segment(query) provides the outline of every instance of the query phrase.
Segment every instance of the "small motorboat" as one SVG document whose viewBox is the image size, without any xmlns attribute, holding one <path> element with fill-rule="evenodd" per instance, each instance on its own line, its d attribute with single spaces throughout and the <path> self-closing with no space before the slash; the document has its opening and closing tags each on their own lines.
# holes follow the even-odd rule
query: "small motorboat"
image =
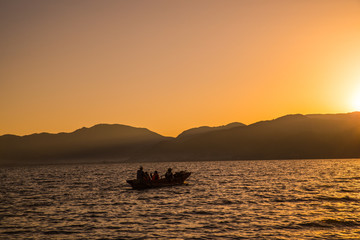
<svg viewBox="0 0 360 240">
<path fill-rule="evenodd" d="M 150 181 L 140 180 L 135 179 L 133 180 L 126 180 L 132 187 L 134 189 L 143 189 L 154 188 L 172 186 L 180 185 L 184 184 L 184 182 L 191 174 L 191 172 L 183 171 L 179 172 L 176 172 L 172 180 L 169 180 L 165 178 L 162 178 L 158 180 L 148 180 Z"/>
</svg>

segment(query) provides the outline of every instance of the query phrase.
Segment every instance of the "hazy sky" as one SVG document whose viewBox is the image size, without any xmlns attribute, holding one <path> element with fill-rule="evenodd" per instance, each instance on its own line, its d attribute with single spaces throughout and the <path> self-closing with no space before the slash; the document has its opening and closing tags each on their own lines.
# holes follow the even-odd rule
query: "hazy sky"
<svg viewBox="0 0 360 240">
<path fill-rule="evenodd" d="M 117 123 L 148 128 L 161 134 L 173 136 L 188 128 L 205 125 L 216 126 L 236 121 L 248 124 L 292 113 L 334 113 L 360 110 L 360 0 L 217 0 L 142 1 L 130 0 L 101 1 L 79 0 L 40 1 L 36 0 L 0 0 L 0 135 L 8 133 L 22 135 L 37 132 L 68 132 L 84 126 L 88 127 L 100 123 Z"/>
</svg>

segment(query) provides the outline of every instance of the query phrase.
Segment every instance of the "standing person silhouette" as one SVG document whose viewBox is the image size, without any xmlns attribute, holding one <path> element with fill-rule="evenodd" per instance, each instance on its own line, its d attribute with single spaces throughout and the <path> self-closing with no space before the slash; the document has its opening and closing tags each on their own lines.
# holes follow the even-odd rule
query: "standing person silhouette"
<svg viewBox="0 0 360 240">
<path fill-rule="evenodd" d="M 139 169 L 137 172 L 137 180 L 142 181 L 144 181 L 145 174 L 143 170 L 143 168 L 141 165 Z"/>
</svg>

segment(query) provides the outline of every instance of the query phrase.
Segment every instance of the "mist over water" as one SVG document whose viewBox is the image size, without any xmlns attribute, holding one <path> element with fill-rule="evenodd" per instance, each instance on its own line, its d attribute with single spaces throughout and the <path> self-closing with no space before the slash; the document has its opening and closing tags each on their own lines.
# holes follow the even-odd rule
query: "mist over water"
<svg viewBox="0 0 360 240">
<path fill-rule="evenodd" d="M 174 171 L 187 170 L 192 172 L 187 185 L 147 190 L 132 190 L 125 180 L 134 178 L 139 164 L 107 164 L 61 165 L 5 168 L 0 168 L 0 239 L 161 239 L 175 238 L 180 239 L 353 239 L 358 239 L 360 235 L 360 159 L 352 160 L 321 160 L 253 161 L 149 163 L 143 164 L 145 171 L 159 170 L 163 175 L 168 167 L 172 167 Z"/>
</svg>

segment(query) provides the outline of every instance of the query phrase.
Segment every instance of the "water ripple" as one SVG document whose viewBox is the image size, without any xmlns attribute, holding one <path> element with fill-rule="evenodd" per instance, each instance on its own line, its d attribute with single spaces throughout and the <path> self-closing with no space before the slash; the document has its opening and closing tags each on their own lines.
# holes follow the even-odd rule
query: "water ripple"
<svg viewBox="0 0 360 240">
<path fill-rule="evenodd" d="M 304 160 L 282 161 L 249 161 L 170 163 L 143 163 L 144 168 L 150 171 L 157 170 L 164 173 L 169 166 L 176 170 L 187 170 L 193 172 L 187 185 L 165 188 L 138 191 L 130 188 L 125 182 L 126 178 L 133 178 L 139 164 L 111 164 L 67 165 L 8 168 L 0 168 L 0 239 L 170 239 L 357 239 L 360 232 L 360 198 L 359 194 L 360 186 L 360 160 L 353 160 Z"/>
</svg>

